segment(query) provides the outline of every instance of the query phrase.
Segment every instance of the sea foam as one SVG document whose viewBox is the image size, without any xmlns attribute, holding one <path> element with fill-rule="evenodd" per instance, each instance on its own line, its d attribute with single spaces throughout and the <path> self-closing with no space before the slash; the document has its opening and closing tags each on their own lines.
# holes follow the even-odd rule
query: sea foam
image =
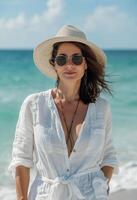
<svg viewBox="0 0 137 200">
<path fill-rule="evenodd" d="M 119 190 L 122 189 L 136 189 L 137 187 L 137 162 L 135 161 L 131 161 L 127 163 L 120 167 L 120 170 L 118 175 L 113 175 L 113 177 L 110 183 L 110 192 L 114 192 Z"/>
</svg>

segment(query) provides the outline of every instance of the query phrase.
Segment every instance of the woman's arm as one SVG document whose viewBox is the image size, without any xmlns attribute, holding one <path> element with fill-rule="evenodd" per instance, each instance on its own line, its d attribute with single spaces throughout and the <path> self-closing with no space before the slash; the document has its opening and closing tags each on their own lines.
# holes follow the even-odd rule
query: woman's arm
<svg viewBox="0 0 137 200">
<path fill-rule="evenodd" d="M 112 130 L 112 117 L 110 105 L 108 104 L 107 108 L 106 109 L 106 115 L 105 132 L 105 139 L 104 148 L 102 154 L 102 161 L 100 167 L 106 176 L 110 179 L 112 175 L 112 172 L 114 172 L 114 174 L 118 174 L 119 170 L 119 163 L 117 159 L 117 153 L 113 143 Z"/>
<path fill-rule="evenodd" d="M 28 189 L 30 177 L 30 169 L 26 167 L 22 166 L 18 166 L 17 168 L 16 166 L 16 178 L 15 176 L 16 182 L 16 188 L 17 200 L 27 200 Z"/>
</svg>

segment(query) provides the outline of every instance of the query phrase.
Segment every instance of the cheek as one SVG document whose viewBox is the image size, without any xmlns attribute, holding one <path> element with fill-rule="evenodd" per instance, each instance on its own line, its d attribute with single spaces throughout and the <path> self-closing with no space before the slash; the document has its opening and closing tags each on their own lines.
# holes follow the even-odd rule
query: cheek
<svg viewBox="0 0 137 200">
<path fill-rule="evenodd" d="M 59 68 L 55 66 L 54 69 L 56 72 L 56 73 L 60 73 L 61 72 L 61 68 Z"/>
<path fill-rule="evenodd" d="M 85 73 L 85 68 L 83 66 L 80 70 L 79 68 L 79 73 L 81 76 L 82 78 Z"/>
</svg>

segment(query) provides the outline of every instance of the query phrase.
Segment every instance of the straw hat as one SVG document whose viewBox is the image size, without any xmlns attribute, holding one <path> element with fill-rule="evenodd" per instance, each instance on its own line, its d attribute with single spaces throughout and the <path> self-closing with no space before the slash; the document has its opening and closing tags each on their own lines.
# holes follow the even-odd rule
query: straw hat
<svg viewBox="0 0 137 200">
<path fill-rule="evenodd" d="M 51 58 L 53 47 L 54 44 L 58 42 L 66 42 L 70 41 L 83 43 L 89 47 L 95 55 L 98 63 L 102 65 L 103 66 L 105 66 L 106 62 L 106 57 L 102 49 L 101 49 L 91 42 L 87 40 L 86 35 L 82 31 L 75 27 L 71 25 L 65 25 L 59 30 L 55 36 L 49 39 L 44 41 L 37 46 L 34 50 L 33 55 L 34 61 L 39 70 L 44 74 L 48 76 L 56 79 L 57 77 L 56 73 L 53 66 L 50 64 L 49 59 Z"/>
</svg>

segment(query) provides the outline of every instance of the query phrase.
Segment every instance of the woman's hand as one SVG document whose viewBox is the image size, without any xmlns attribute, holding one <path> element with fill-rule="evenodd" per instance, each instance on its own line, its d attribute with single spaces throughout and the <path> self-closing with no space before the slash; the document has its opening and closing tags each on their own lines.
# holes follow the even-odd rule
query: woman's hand
<svg viewBox="0 0 137 200">
<path fill-rule="evenodd" d="M 109 166 L 105 166 L 100 169 L 103 171 L 105 177 L 108 178 L 108 185 L 110 181 L 113 173 L 113 169 L 115 168 Z"/>
<path fill-rule="evenodd" d="M 108 183 L 107 181 L 108 186 L 107 193 L 109 196 L 110 189 L 109 185 L 113 172 L 113 167 L 107 166 L 102 167 L 101 169 L 103 172 L 105 177 L 108 178 Z"/>
</svg>

